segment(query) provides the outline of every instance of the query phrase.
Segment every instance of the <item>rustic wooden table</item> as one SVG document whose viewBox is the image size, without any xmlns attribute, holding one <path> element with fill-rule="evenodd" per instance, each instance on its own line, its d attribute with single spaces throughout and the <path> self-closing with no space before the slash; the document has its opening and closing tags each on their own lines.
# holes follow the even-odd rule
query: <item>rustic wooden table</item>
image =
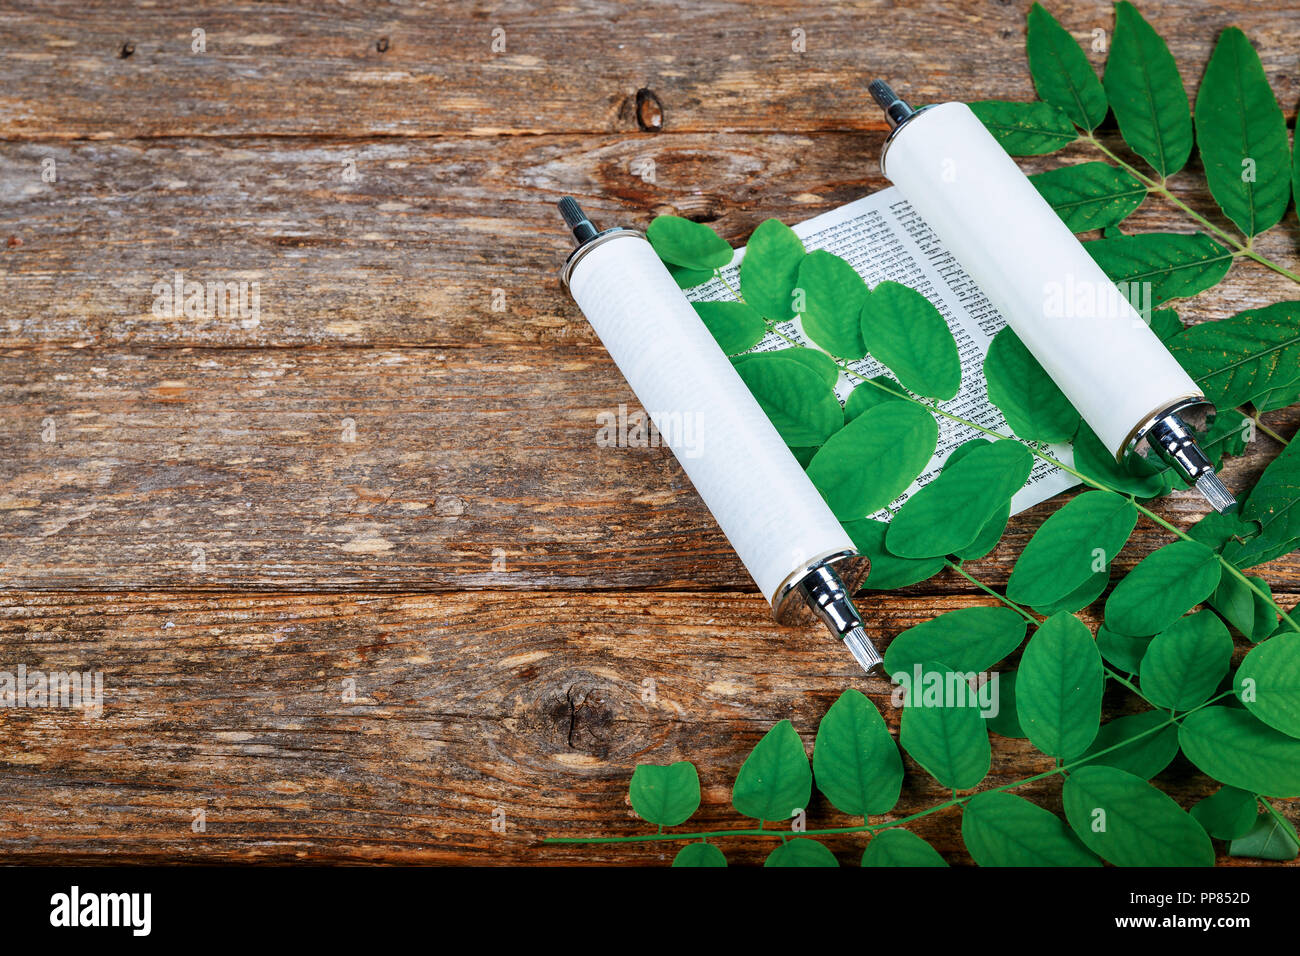
<svg viewBox="0 0 1300 956">
<path fill-rule="evenodd" d="M 543 846 L 543 837 L 644 833 L 625 796 L 634 764 L 692 758 L 703 770 L 705 826 L 734 824 L 728 787 L 749 748 L 774 721 L 790 717 L 809 743 L 821 713 L 846 686 L 864 689 L 897 727 L 884 682 L 864 679 L 844 652 L 820 634 L 781 630 L 667 451 L 597 448 L 595 415 L 634 398 L 556 279 L 568 245 L 553 202 L 571 192 L 601 221 L 641 225 L 667 211 L 710 222 L 737 244 L 766 216 L 794 223 L 883 186 L 876 160 L 886 129 L 863 87 L 880 74 L 916 100 L 1034 97 L 1022 46 L 1027 2 L 980 2 L 512 4 L 493 10 L 465 1 L 372 8 L 218 2 L 191 11 L 90 0 L 0 4 L 0 405 L 0 665 L 104 672 L 103 719 L 55 709 L 0 709 L 0 852 L 6 862 L 251 862 L 650 863 L 670 860 L 675 846 Z M 1219 30 L 1236 22 L 1256 41 L 1274 90 L 1294 120 L 1300 17 L 1267 3 L 1147 3 L 1141 8 L 1168 39 L 1193 92 Z M 872 630 L 887 637 L 936 611 L 990 600 L 952 574 L 861 603 Z M 1225 282 L 1179 309 L 1193 323 L 1297 295 L 1285 278 L 1239 263 Z M 168 315 L 154 286 L 185 281 L 258 283 L 256 311 Z M 1055 505 L 1022 513 L 977 573 L 1000 587 L 1026 539 Z M 993 784 L 1050 766 L 1024 742 L 995 738 Z M 1112 26 L 1109 4 L 1058 0 L 1051 7 L 1077 37 Z M 938 813 L 915 827 L 952 861 L 964 860 L 957 813 Z M 1181 757 L 1160 779 L 1185 806 L 1209 786 Z M 1263 438 L 1226 470 L 1229 485 L 1253 481 L 1278 446 Z M 1264 569 L 1285 606 L 1300 595 L 1300 557 Z M 899 814 L 943 798 L 911 762 Z M 1172 210 L 1152 200 L 1130 222 L 1137 229 L 1188 228 Z M 1293 264 L 1299 231 L 1293 211 L 1264 248 Z M 1205 507 L 1182 493 L 1158 504 L 1162 515 L 1187 527 Z M 1144 524 L 1117 563 L 1126 570 L 1163 537 Z M 1209 214 L 1195 160 L 1184 198 Z M 809 815 L 822 826 L 849 822 L 818 798 Z M 1295 408 L 1265 418 L 1286 437 L 1300 424 Z M 766 847 L 736 840 L 732 861 L 759 861 Z M 857 860 L 859 839 L 829 840 L 844 862 Z M 1059 807 L 1050 781 L 1024 791 Z"/>
</svg>

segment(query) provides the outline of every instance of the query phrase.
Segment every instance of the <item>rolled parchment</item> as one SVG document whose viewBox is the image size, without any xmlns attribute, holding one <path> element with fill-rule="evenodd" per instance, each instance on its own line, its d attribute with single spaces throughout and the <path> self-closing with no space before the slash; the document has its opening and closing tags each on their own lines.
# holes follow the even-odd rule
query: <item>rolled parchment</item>
<svg viewBox="0 0 1300 956">
<path fill-rule="evenodd" d="M 811 609 L 847 645 L 865 669 L 878 665 L 879 657 L 866 638 L 846 587 L 833 568 L 839 562 L 859 568 L 855 546 L 642 233 L 623 228 L 598 233 L 570 198 L 560 208 L 580 245 L 567 261 L 562 279 L 750 574 L 780 620 L 793 623 L 792 607 Z"/>
</svg>

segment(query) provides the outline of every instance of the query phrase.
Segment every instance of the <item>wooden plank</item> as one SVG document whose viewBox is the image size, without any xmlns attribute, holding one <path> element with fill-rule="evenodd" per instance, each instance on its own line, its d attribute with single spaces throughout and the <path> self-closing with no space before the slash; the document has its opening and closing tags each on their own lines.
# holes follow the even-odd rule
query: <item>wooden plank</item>
<svg viewBox="0 0 1300 956">
<path fill-rule="evenodd" d="M 589 327 L 560 286 L 557 272 L 570 247 L 553 205 L 562 194 L 575 193 L 600 223 L 645 226 L 655 214 L 671 212 L 709 221 L 737 246 L 766 217 L 797 222 L 886 186 L 876 165 L 883 132 L 857 134 L 694 134 L 669 137 L 577 136 L 310 143 L 266 139 L 230 147 L 199 139 L 155 143 L 0 144 L 0 262 L 6 289 L 0 308 L 0 344 L 270 346 L 325 344 L 455 346 L 597 343 Z M 1222 284 L 1179 306 L 1185 322 L 1219 318 L 1252 306 L 1296 297 L 1294 282 L 1243 259 Z M 191 282 L 257 283 L 257 310 L 238 314 L 169 315 L 156 308 L 155 283 L 172 283 L 178 271 Z M 1128 231 L 1194 231 L 1189 218 L 1154 198 L 1125 223 Z M 1259 252 L 1288 264 L 1300 239 L 1300 226 L 1293 216 L 1256 241 Z M 1197 171 L 1172 181 L 1180 197 L 1226 228 Z M 1054 156 L 1021 161 L 1027 172 L 1099 157 L 1081 144 Z M 655 180 L 648 183 L 630 170 L 652 160 Z M 54 160 L 58 182 L 40 180 L 43 160 Z M 355 163 L 357 182 L 344 181 L 347 162 Z"/>
<path fill-rule="evenodd" d="M 0 577 L 7 588 L 121 590 L 220 588 L 415 590 L 455 588 L 749 588 L 753 585 L 667 448 L 600 447 L 598 415 L 639 407 L 607 355 L 593 347 L 513 347 L 488 349 L 98 349 L 10 350 L 0 355 Z M 981 573 L 999 585 L 1027 537 L 1056 505 L 1049 502 L 1019 517 Z M 1277 448 L 1263 437 L 1225 471 L 1230 486 L 1249 487 Z M 1190 491 L 1161 502 L 1158 508 L 1182 527 L 1190 525 L 1207 507 Z M 1123 569 L 1170 537 L 1146 523 L 1117 563 Z M 1300 557 L 1276 561 L 1266 574 L 1280 590 L 1300 590 Z M 1287 436 L 1296 431 L 1300 408 L 1267 415 Z M 965 586 L 944 576 L 940 587 Z"/>
<path fill-rule="evenodd" d="M 103 715 L 97 720 L 70 709 L 0 708 L 0 850 L 9 862 L 301 862 L 654 863 L 670 861 L 675 846 L 543 846 L 545 836 L 628 835 L 649 831 L 630 811 L 625 788 L 635 763 L 691 759 L 701 768 L 705 799 L 693 827 L 747 826 L 729 807 L 730 785 L 748 750 L 775 721 L 790 718 L 810 748 L 820 716 L 847 686 L 871 695 L 896 734 L 899 716 L 886 681 L 863 677 L 843 650 L 822 635 L 773 627 L 761 598 L 747 594 L 535 593 L 288 595 L 25 594 L 0 594 L 0 670 L 103 671 Z M 994 769 L 982 786 L 1006 785 L 1052 766 L 1024 742 L 994 736 Z M 870 618 L 886 637 L 966 599 L 898 598 Z M 945 810 L 911 825 L 951 860 L 964 860 L 957 813 Z M 909 760 L 902 798 L 891 819 L 934 806 L 949 796 Z M 1180 758 L 1158 781 L 1185 807 L 1215 787 Z M 750 839 L 723 843 L 734 862 L 758 863 L 770 845 Z M 809 826 L 853 825 L 817 795 L 808 811 Z M 1059 811 L 1059 786 L 1048 779 L 1019 792 Z M 847 865 L 861 856 L 862 836 L 842 836 L 828 841 Z M 1112 694 L 1109 714 L 1132 708 L 1121 694 Z M 193 810 L 206 813 L 206 832 L 192 832 Z M 355 680 L 355 701 L 343 701 L 344 680 Z M 504 812 L 505 833 L 491 829 L 497 810 Z"/>
<path fill-rule="evenodd" d="M 1034 98 L 1023 47 L 1027 2 L 897 4 L 884 1 L 814 4 L 698 1 L 685 12 L 657 4 L 591 0 L 563 5 L 515 4 L 491 11 L 467 0 L 406 7 L 333 6 L 315 13 L 248 2 L 212 3 L 200 10 L 126 9 L 110 0 L 59 0 L 8 13 L 0 25 L 0 89 L 0 135 L 11 140 L 216 135 L 408 135 L 639 131 L 636 94 L 651 90 L 660 107 L 640 114 L 647 125 L 669 131 L 798 129 L 882 129 L 885 124 L 864 93 L 872 74 L 891 78 L 917 102 L 981 98 Z M 1293 59 L 1300 27 L 1266 5 L 1238 3 L 1224 6 L 1146 5 L 1143 12 L 1169 42 L 1193 95 L 1218 33 L 1228 25 L 1240 25 L 1255 41 L 1275 91 L 1289 112 L 1299 95 Z M 1113 19 L 1110 3 L 1062 1 L 1052 7 L 1101 67 L 1094 30 L 1107 46 Z M 206 50 L 194 53 L 194 29 L 203 29 Z"/>
</svg>

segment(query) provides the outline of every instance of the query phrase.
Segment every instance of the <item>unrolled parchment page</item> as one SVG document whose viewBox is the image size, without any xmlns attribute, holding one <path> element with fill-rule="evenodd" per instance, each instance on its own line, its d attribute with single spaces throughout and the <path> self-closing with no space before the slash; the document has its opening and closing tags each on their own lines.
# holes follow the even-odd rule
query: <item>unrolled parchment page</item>
<svg viewBox="0 0 1300 956">
<path fill-rule="evenodd" d="M 1000 411 L 989 401 L 982 366 L 991 339 L 1006 322 L 895 188 L 890 187 L 792 227 L 809 251 L 823 249 L 847 260 L 871 287 L 887 279 L 910 287 L 926 296 L 944 316 L 956 340 L 962 365 L 962 384 L 957 396 L 939 406 L 944 410 L 1007 436 L 1012 433 Z M 970 427 L 936 415 L 939 426 L 937 453 L 912 485 L 890 506 L 895 512 L 910 495 L 937 476 L 951 451 L 971 438 L 988 437 Z M 1012 499 L 1012 512 L 1019 512 L 1078 483 L 1072 475 L 1036 458 L 1028 482 Z M 716 279 L 685 292 L 692 301 L 729 300 L 735 297 L 727 285 Z M 847 365 L 866 379 L 888 373 L 887 368 L 869 356 Z M 803 345 L 818 348 L 804 333 L 799 318 L 779 325 L 780 332 Z M 722 274 L 733 290 L 738 288 L 743 248 Z M 767 351 L 790 347 L 788 342 L 772 333 L 750 351 Z M 1068 465 L 1073 465 L 1072 448 L 1067 444 L 1048 445 L 1049 454 Z M 841 373 L 835 390 L 842 404 L 858 381 Z M 888 521 L 889 510 L 871 516 Z"/>
</svg>

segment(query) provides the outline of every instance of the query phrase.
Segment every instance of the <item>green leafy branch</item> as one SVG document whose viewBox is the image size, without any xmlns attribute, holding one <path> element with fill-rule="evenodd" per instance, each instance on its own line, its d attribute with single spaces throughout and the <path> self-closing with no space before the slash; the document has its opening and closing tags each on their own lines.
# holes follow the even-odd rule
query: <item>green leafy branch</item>
<svg viewBox="0 0 1300 956">
<path fill-rule="evenodd" d="M 974 857 L 987 865 L 1098 865 L 1098 858 L 1072 837 L 1056 816 L 1020 798 L 997 799 L 1018 787 L 1075 771 L 1086 765 L 1116 771 L 1108 776 L 1129 799 L 1150 787 L 1138 775 L 1102 761 L 1125 749 L 1131 758 L 1139 741 L 1175 727 L 1181 719 L 1232 694 L 1228 690 L 1179 716 L 1157 714 L 1158 722 L 1147 721 L 1127 738 L 1095 748 L 1083 756 L 1050 769 L 979 793 L 959 796 L 897 819 L 872 823 L 869 816 L 890 811 L 899 799 L 903 769 L 889 731 L 871 701 L 857 690 L 846 690 L 823 718 L 816 737 L 811 771 L 801 740 L 788 720 L 779 722 L 758 742 L 742 767 L 733 790 L 733 805 L 743 814 L 760 821 L 757 827 L 667 832 L 664 827 L 681 825 L 695 813 L 701 800 L 698 772 L 688 760 L 665 766 L 642 764 L 635 771 L 628 794 L 636 813 L 659 828 L 655 833 L 616 837 L 547 838 L 549 844 L 608 844 L 692 841 L 677 854 L 674 866 L 724 866 L 725 854 L 707 841 L 725 838 L 779 839 L 782 843 L 765 865 L 838 865 L 833 855 L 810 837 L 862 833 L 874 835 L 863 856 L 863 865 L 947 865 L 923 839 L 897 827 L 937 813 L 974 803 L 972 826 L 992 828 L 992 834 L 962 832 Z M 814 776 L 819 789 L 838 810 L 864 818 L 864 824 L 790 831 L 766 829 L 764 823 L 792 816 L 782 809 L 793 801 L 798 812 L 809 801 Z M 996 831 L 1005 827 L 1021 830 L 1019 845 L 995 846 Z M 1039 836 L 1041 843 L 1031 848 L 1025 844 L 1025 836 Z"/>
<path fill-rule="evenodd" d="M 897 746 L 874 706 L 857 691 L 846 692 L 821 722 L 810 771 L 799 735 L 783 720 L 755 747 L 737 777 L 732 804 L 758 828 L 669 834 L 699 806 L 698 774 L 689 763 L 638 767 L 630 789 L 633 808 L 661 832 L 635 837 L 569 838 L 551 842 L 635 842 L 690 839 L 675 865 L 724 865 L 726 856 L 709 839 L 733 836 L 781 839 L 768 865 L 835 865 L 834 855 L 810 837 L 764 828 L 766 822 L 802 817 L 814 780 L 832 805 L 864 823 L 799 833 L 870 832 L 863 865 L 944 865 L 937 852 L 898 825 L 959 805 L 966 848 L 981 865 L 1212 864 L 1211 838 L 1228 841 L 1230 854 L 1289 860 L 1300 850 L 1294 830 L 1267 797 L 1300 797 L 1300 628 L 1251 569 L 1300 546 L 1300 452 L 1286 443 L 1234 515 L 1209 514 L 1185 533 L 1142 503 L 1181 484 L 1171 469 L 1136 457 L 1118 464 L 1009 328 L 994 336 L 982 366 L 989 399 L 1003 413 L 1010 435 L 943 408 L 963 386 L 956 342 L 937 308 L 916 291 L 889 280 L 870 288 L 847 262 L 823 250 L 808 251 L 790 228 L 768 219 L 753 233 L 733 286 L 731 247 L 704 225 L 660 216 L 647 236 L 683 288 L 718 279 L 732 300 L 696 302 L 696 311 L 872 567 L 866 589 L 904 588 L 950 568 L 1002 604 L 953 610 L 897 634 L 884 655 L 889 674 L 910 675 Z M 1168 49 L 1131 6 L 1121 2 L 1105 84 L 1098 81 L 1080 47 L 1040 5 L 1030 12 L 1028 55 L 1042 103 L 971 105 L 1013 155 L 1044 153 L 1085 136 L 1113 159 L 1037 174 L 1035 184 L 1074 232 L 1103 228 L 1105 237 L 1084 244 L 1115 282 L 1148 284 L 1154 305 L 1198 293 L 1219 281 L 1239 254 L 1253 258 L 1253 236 L 1279 222 L 1293 193 L 1279 158 L 1276 106 L 1245 35 L 1224 33 L 1198 95 L 1195 125 L 1212 195 L 1247 238 L 1242 244 L 1182 204 L 1165 185 L 1191 156 L 1192 118 Z M 1221 414 L 1200 438 L 1214 459 L 1243 451 L 1262 414 L 1300 399 L 1300 303 L 1284 302 L 1185 330 L 1171 308 L 1152 311 L 1151 326 L 1218 407 L 1255 406 L 1241 424 Z M 995 548 L 1035 458 L 1074 475 L 1089 489 L 1069 500 L 1038 528 L 1015 563 L 1004 594 L 981 582 L 964 566 Z M 1028 739 L 1057 766 L 1021 781 L 973 794 L 992 766 L 989 732 Z M 1116 235 L 1116 226 L 1153 191 L 1165 196 L 1232 248 L 1206 235 Z M 900 746 L 954 797 L 901 819 L 873 824 L 868 817 L 892 811 L 901 789 Z M 1223 787 L 1186 812 L 1148 782 L 1180 753 Z M 1111 568 L 1142 516 L 1178 539 L 1146 556 L 1111 589 Z M 1062 776 L 1065 819 L 1007 792 L 1031 781 Z M 900 507 L 897 502 L 931 463 L 939 437 L 938 418 L 972 432 Z M 1111 110 L 1129 147 L 1156 171 L 1149 177 L 1099 144 L 1093 132 Z M 1151 709 L 1102 722 L 1102 692 L 1107 680 L 1127 689 Z M 996 709 L 981 701 L 974 681 L 1024 644 L 1018 668 L 995 673 Z M 1108 591 L 1096 636 L 1076 615 Z M 1231 628 L 1252 645 L 1234 673 Z M 1068 467 L 1046 446 L 1072 442 L 1074 463 Z M 1247 159 L 1265 178 L 1226 175 Z M 762 340 L 786 346 L 753 352 Z M 869 356 L 887 373 L 859 364 Z M 804 348 L 796 327 L 818 347 Z M 854 385 L 841 403 L 836 387 Z"/>
</svg>

